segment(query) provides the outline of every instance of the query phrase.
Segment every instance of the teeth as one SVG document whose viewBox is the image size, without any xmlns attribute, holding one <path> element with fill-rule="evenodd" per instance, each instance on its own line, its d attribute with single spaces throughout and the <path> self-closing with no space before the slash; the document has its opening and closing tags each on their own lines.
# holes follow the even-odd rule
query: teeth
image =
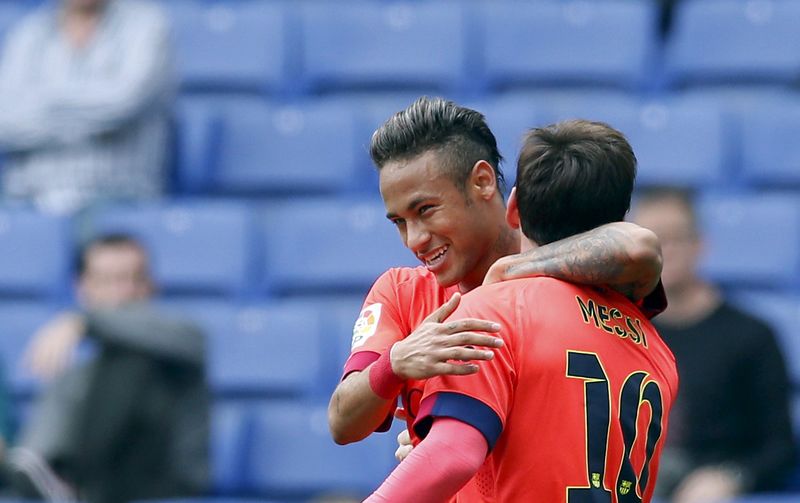
<svg viewBox="0 0 800 503">
<path fill-rule="evenodd" d="M 425 258 L 425 262 L 428 266 L 433 265 L 441 259 L 445 254 L 448 248 L 446 247 L 440 250 L 437 254 L 429 258 Z"/>
</svg>

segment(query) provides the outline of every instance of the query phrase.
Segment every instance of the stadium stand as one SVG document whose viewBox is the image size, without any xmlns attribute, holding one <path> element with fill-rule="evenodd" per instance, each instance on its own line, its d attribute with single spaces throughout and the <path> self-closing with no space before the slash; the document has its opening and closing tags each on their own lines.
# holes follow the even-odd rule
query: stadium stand
<svg viewBox="0 0 800 503">
<path fill-rule="evenodd" d="M 392 433 L 378 434 L 358 443 L 338 447 L 331 439 L 327 424 L 327 405 L 276 401 L 259 407 L 255 410 L 252 446 L 248 460 L 252 486 L 256 493 L 288 498 L 300 498 L 332 492 L 360 495 L 373 490 L 395 465 L 393 444 L 384 440 L 395 438 Z"/>
<path fill-rule="evenodd" d="M 353 109 L 337 103 L 304 103 L 300 105 L 272 105 L 257 97 L 226 98 L 220 99 L 195 97 L 182 102 L 180 120 L 187 128 L 180 137 L 180 151 L 184 159 L 178 174 L 181 185 L 190 192 L 203 191 L 216 193 L 281 195 L 328 193 L 348 190 L 357 177 L 356 146 L 356 118 Z"/>
<path fill-rule="evenodd" d="M 295 396 L 299 397 L 310 394 L 320 379 L 322 350 L 320 314 L 302 303 L 283 302 L 246 304 L 209 300 L 186 300 L 170 299 L 165 305 L 195 319 L 206 332 L 208 339 L 208 379 L 213 391 L 222 396 L 268 397 Z"/>
<path fill-rule="evenodd" d="M 381 272 L 394 266 L 415 264 L 416 260 L 400 244 L 396 230 L 386 219 L 384 206 L 373 198 L 344 199 L 334 198 L 320 198 L 277 203 L 269 206 L 262 211 L 265 256 L 263 289 L 278 295 L 364 293 Z"/>
<path fill-rule="evenodd" d="M 183 89 L 189 91 L 242 92 L 258 93 L 281 90 L 287 75 L 290 43 L 286 17 L 281 2 L 202 2 L 187 0 L 170 0 L 160 2 L 165 8 L 173 25 L 180 82 Z"/>
<path fill-rule="evenodd" d="M 656 43 L 657 13 L 655 2 L 631 2 L 616 0 L 604 0 L 588 2 L 569 2 L 549 0 L 534 2 L 511 1 L 501 2 L 485 2 L 480 5 L 480 34 L 483 47 L 482 65 L 490 88 L 504 88 L 525 85 L 604 85 L 632 89 L 643 88 L 648 82 Z"/>
<path fill-rule="evenodd" d="M 137 205 L 120 205 L 107 208 L 91 215 L 89 227 L 92 233 L 123 232 L 133 235 L 145 243 L 153 257 L 153 268 L 156 281 L 166 293 L 220 295 L 243 295 L 247 293 L 250 278 L 255 263 L 252 214 L 244 201 L 191 200 Z"/>
<path fill-rule="evenodd" d="M 726 287 L 741 305 L 775 323 L 796 385 L 795 400 L 800 403 L 800 160 L 796 139 L 800 128 L 800 44 L 800 3 L 790 0 L 686 0 L 676 3 L 673 31 L 659 37 L 656 2 L 612 0 L 477 1 L 291 0 L 159 0 L 171 18 L 178 50 L 181 90 L 176 117 L 176 188 L 166 201 L 135 206 L 115 205 L 92 209 L 87 220 L 56 218 L 13 206 L 0 209 L 0 350 L 17 410 L 23 409 L 36 385 L 19 360 L 29 337 L 68 297 L 73 244 L 87 232 L 123 230 L 142 238 L 154 256 L 154 269 L 165 307 L 189 313 L 208 331 L 210 380 L 214 394 L 212 421 L 213 490 L 207 502 L 302 501 L 320 492 L 363 494 L 376 486 L 393 466 L 394 433 L 375 436 L 363 444 L 335 447 L 326 428 L 324 401 L 338 381 L 364 294 L 380 272 L 391 266 L 417 264 L 385 217 L 368 151 L 370 135 L 383 121 L 422 94 L 443 95 L 484 112 L 498 139 L 508 181 L 513 184 L 516 155 L 525 128 L 573 117 L 607 121 L 628 135 L 640 160 L 639 185 L 670 184 L 696 188 L 707 249 L 703 272 Z M 0 0 L 0 38 L 38 0 Z M 798 499 L 796 494 L 742 497 L 735 503 L 787 503 Z M 800 430 L 800 404 L 794 422 Z"/>
<path fill-rule="evenodd" d="M 699 200 L 698 211 L 706 247 L 706 252 L 702 266 L 703 272 L 716 281 L 728 285 L 774 287 L 797 285 L 800 269 L 800 198 L 788 193 L 770 194 L 706 194 Z"/>
<path fill-rule="evenodd" d="M 761 82 L 788 83 L 795 82 L 800 71 L 800 51 L 786 49 L 800 46 L 800 34 L 796 28 L 800 22 L 800 4 L 791 0 L 745 1 L 711 0 L 688 0 L 677 3 L 673 31 L 668 42 L 665 70 L 667 81 L 673 85 L 713 84 L 737 82 L 744 84 Z"/>
<path fill-rule="evenodd" d="M 461 3 L 450 1 L 424 2 L 400 2 L 384 3 L 363 0 L 344 2 L 306 2 L 302 4 L 302 82 L 312 90 L 320 92 L 345 89 L 408 88 L 425 88 L 434 87 L 441 91 L 451 91 L 457 88 L 465 72 L 466 42 L 467 37 Z"/>
<path fill-rule="evenodd" d="M 69 222 L 65 218 L 41 214 L 32 209 L 8 207 L 0 209 L 0 297 L 56 298 L 66 293 L 71 265 L 71 255 L 70 250 L 72 243 Z"/>
</svg>

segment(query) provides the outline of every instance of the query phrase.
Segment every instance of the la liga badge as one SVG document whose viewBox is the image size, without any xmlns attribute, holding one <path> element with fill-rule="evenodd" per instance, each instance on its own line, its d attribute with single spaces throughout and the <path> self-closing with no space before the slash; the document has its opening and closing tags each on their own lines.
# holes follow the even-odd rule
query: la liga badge
<svg viewBox="0 0 800 503">
<path fill-rule="evenodd" d="M 353 330 L 353 334 L 351 348 L 355 348 L 363 345 L 376 332 L 382 309 L 382 304 L 376 303 L 368 306 L 363 309 L 355 323 Z"/>
</svg>

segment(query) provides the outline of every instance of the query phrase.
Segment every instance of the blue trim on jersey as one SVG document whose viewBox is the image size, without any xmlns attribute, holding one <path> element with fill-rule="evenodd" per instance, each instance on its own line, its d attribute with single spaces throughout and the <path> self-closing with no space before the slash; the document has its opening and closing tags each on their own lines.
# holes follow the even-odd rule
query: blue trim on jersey
<svg viewBox="0 0 800 503">
<path fill-rule="evenodd" d="M 472 426 L 481 432 L 486 440 L 490 451 L 492 450 L 503 429 L 502 423 L 499 417 L 492 408 L 479 400 L 463 394 L 451 392 L 437 392 L 424 400 L 420 408 L 420 414 L 414 425 L 415 432 L 420 438 L 424 438 L 428 433 L 435 417 L 446 417 L 456 419 Z"/>
</svg>

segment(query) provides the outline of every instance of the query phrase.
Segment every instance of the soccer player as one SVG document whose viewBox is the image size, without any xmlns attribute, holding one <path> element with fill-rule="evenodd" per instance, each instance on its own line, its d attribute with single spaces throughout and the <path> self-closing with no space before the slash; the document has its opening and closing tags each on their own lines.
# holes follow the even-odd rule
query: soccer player
<svg viewBox="0 0 800 503">
<path fill-rule="evenodd" d="M 652 291 L 660 273 L 660 248 L 653 233 L 631 224 L 617 222 L 517 255 L 519 244 L 505 220 L 505 209 L 500 187 L 502 178 L 495 139 L 481 114 L 441 99 L 421 99 L 386 122 L 373 136 L 372 155 L 380 171 L 382 192 L 391 220 L 396 224 L 406 245 L 425 262 L 425 267 L 390 269 L 379 278 L 368 295 L 354 330 L 353 352 L 345 367 L 345 376 L 330 400 L 329 421 L 334 439 L 341 444 L 361 440 L 380 427 L 387 428 L 399 394 L 410 422 L 416 417 L 423 380 L 434 375 L 477 372 L 475 364 L 456 364 L 449 360 L 478 360 L 492 357 L 483 351 L 465 347 L 469 345 L 493 347 L 495 339 L 477 331 L 493 331 L 491 321 L 467 320 L 452 324 L 441 323 L 458 304 L 458 291 L 468 291 L 479 284 L 485 275 L 499 281 L 513 274 L 545 274 L 584 283 L 609 284 L 637 299 Z M 651 299 L 659 300 L 659 289 Z"/>
<path fill-rule="evenodd" d="M 605 287 L 580 285 L 549 277 L 535 277 L 484 285 L 464 297 L 451 319 L 485 318 L 499 321 L 503 346 L 495 350 L 495 358 L 479 362 L 480 371 L 465 377 L 439 376 L 427 380 L 413 429 L 424 439 L 367 501 L 446 501 L 483 467 L 492 473 L 494 486 L 487 489 L 487 497 L 498 501 L 595 502 L 650 501 L 667 426 L 667 417 L 677 391 L 677 373 L 674 358 L 644 314 L 629 299 Z M 509 199 L 507 221 L 520 231 L 522 249 L 532 249 L 610 222 L 621 221 L 629 208 L 636 169 L 635 155 L 623 135 L 603 123 L 570 121 L 531 131 L 526 138 L 519 158 L 517 184 Z"/>
</svg>

